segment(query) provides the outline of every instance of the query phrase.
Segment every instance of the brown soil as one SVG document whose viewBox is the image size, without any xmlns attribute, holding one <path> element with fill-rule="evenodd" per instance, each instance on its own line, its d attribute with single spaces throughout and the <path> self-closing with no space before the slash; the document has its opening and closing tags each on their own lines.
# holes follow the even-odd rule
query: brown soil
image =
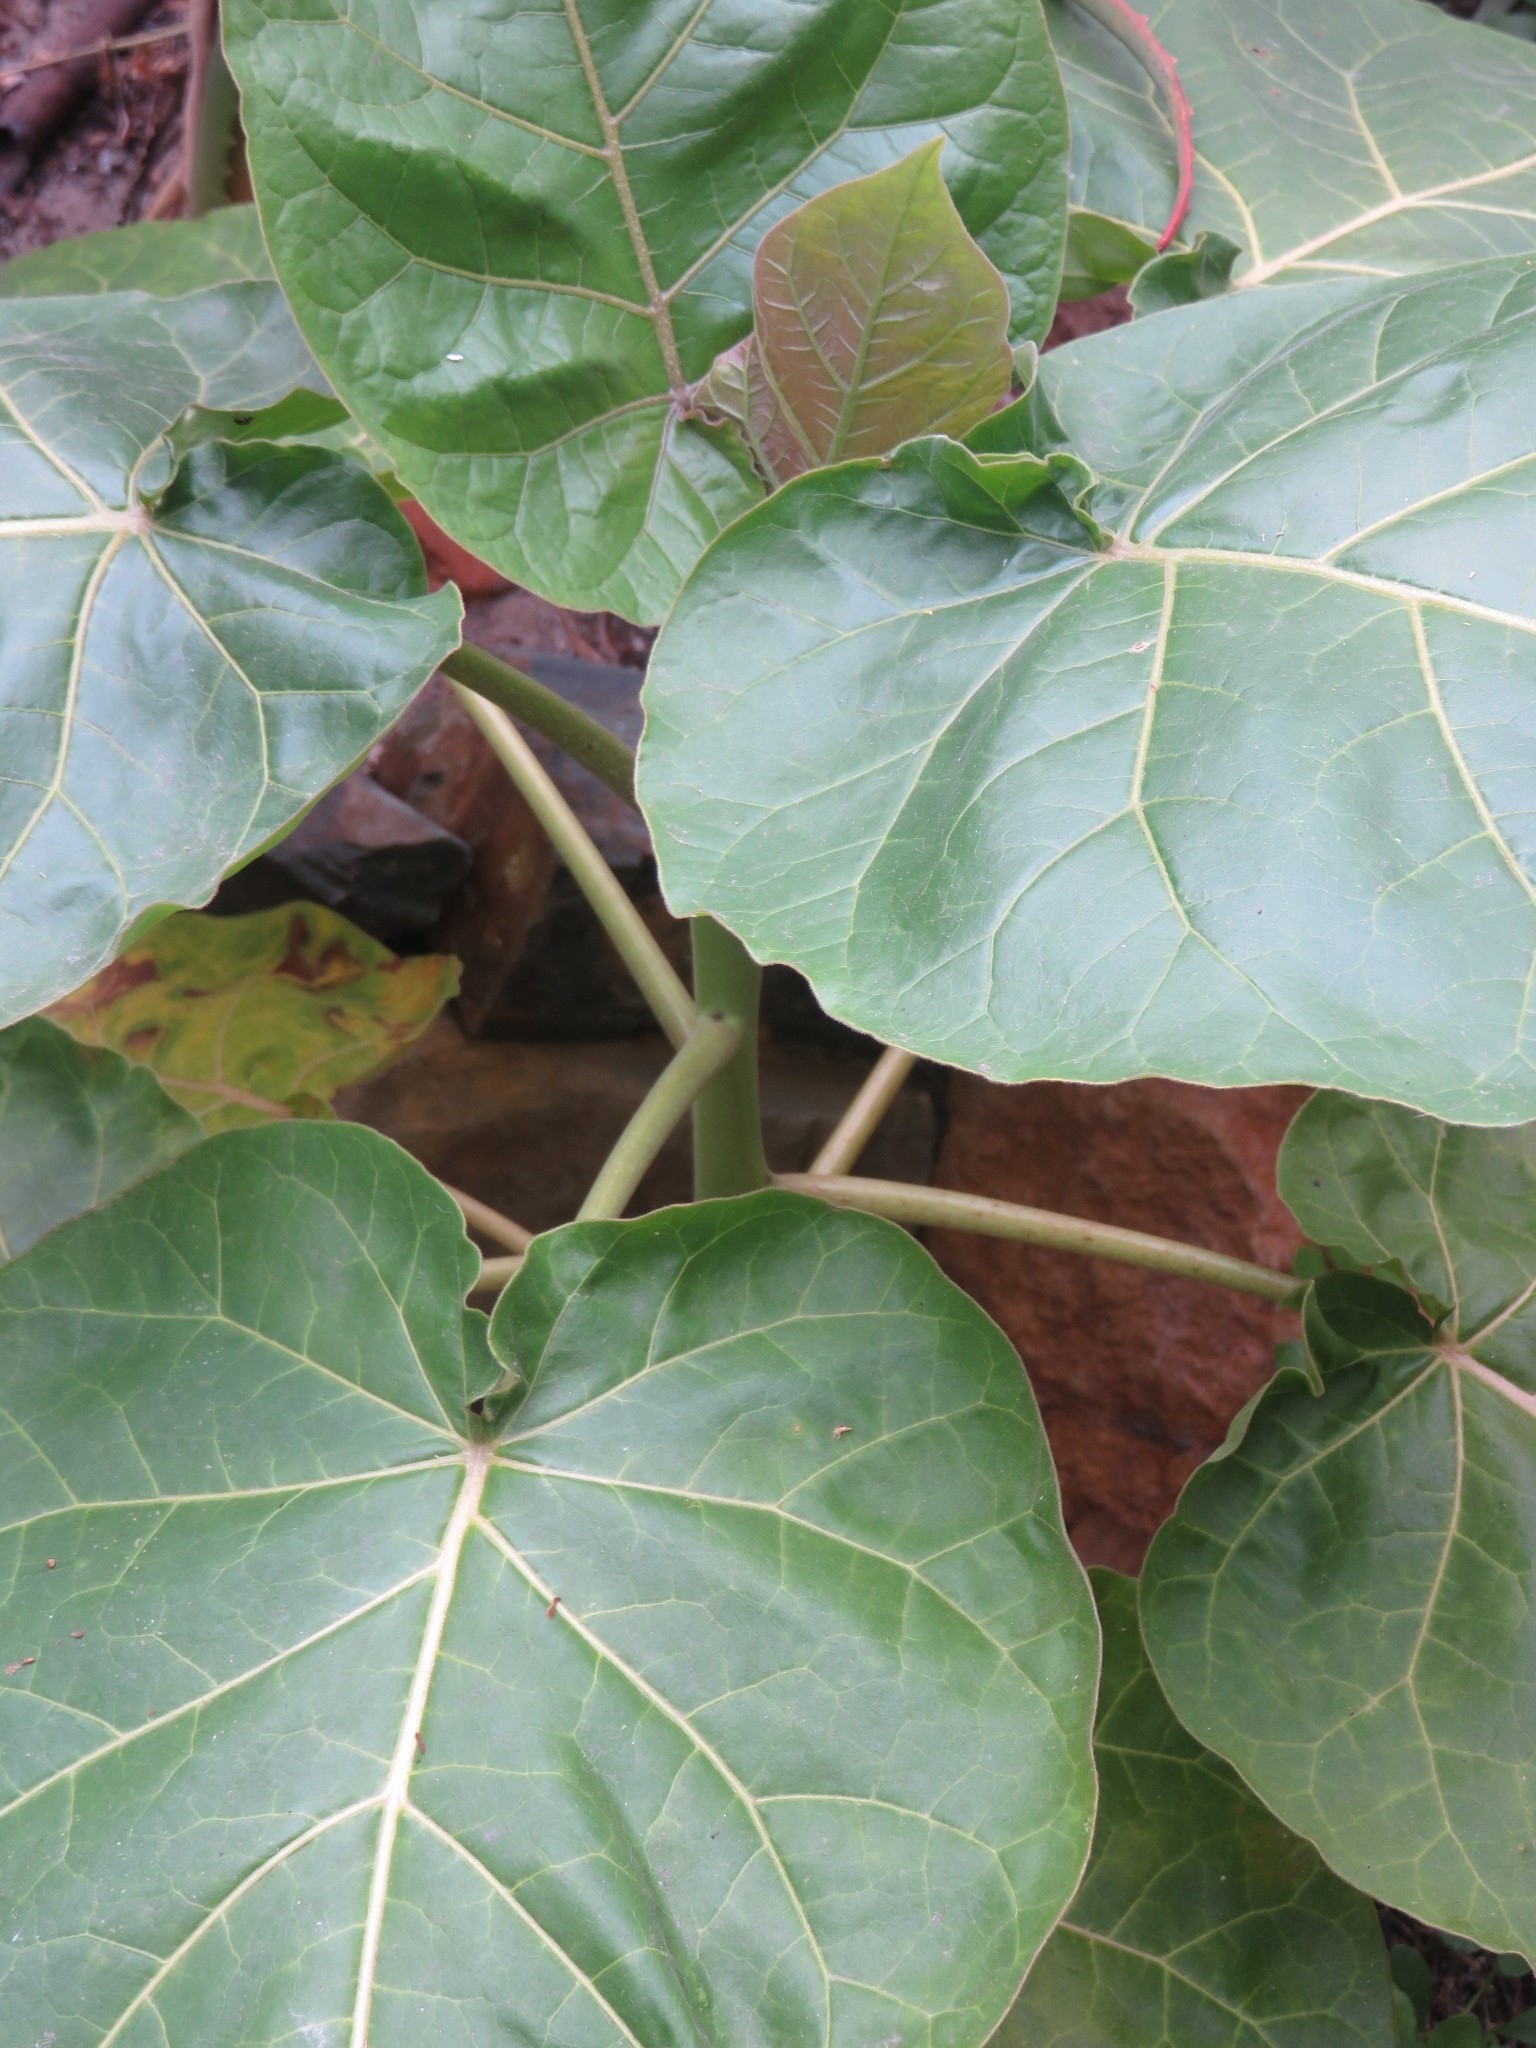
<svg viewBox="0 0 1536 2048">
<path fill-rule="evenodd" d="M 136 34 L 175 29 L 178 33 L 97 59 L 95 84 L 13 194 L 0 196 L 0 259 L 65 238 L 143 218 L 179 165 L 181 118 L 188 59 L 184 24 L 187 0 L 164 0 L 146 13 Z M 40 56 L 81 48 L 94 40 L 82 22 L 83 10 L 62 0 L 7 0 L 0 23 L 0 79 L 17 78 L 16 68 Z"/>
</svg>

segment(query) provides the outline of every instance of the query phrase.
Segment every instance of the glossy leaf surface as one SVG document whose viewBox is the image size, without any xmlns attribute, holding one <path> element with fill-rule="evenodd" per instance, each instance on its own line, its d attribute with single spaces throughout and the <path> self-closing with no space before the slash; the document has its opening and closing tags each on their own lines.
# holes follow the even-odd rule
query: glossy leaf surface
<svg viewBox="0 0 1536 2048">
<path fill-rule="evenodd" d="M 744 429 L 760 472 L 778 485 L 814 466 L 885 452 L 924 432 L 963 434 L 1005 398 L 1012 378 L 1007 286 L 965 230 L 944 183 L 937 140 L 893 166 L 814 198 L 765 233 L 753 263 L 754 332 L 715 365 L 701 395 Z"/>
<path fill-rule="evenodd" d="M 79 1047 L 60 1027 L 38 1017 L 0 1031 L 0 1264 L 19 1255 L 54 1226 L 108 1201 L 197 1142 L 203 1133 L 194 1118 L 170 1099 L 151 1074 L 137 1070 L 116 1053 Z"/>
<path fill-rule="evenodd" d="M 142 292 L 158 298 L 174 298 L 219 285 L 274 283 L 254 205 L 220 208 L 195 221 L 139 222 L 57 242 L 14 258 L 0 266 L 0 298 L 86 295 L 118 291 Z"/>
<path fill-rule="evenodd" d="M 457 639 L 458 601 L 452 589 L 429 597 L 417 544 L 382 490 L 353 462 L 300 447 L 192 445 L 177 467 L 164 435 L 189 407 L 258 409 L 314 375 L 307 353 L 272 285 L 234 285 L 163 300 L 136 293 L 0 301 L 0 1019 L 25 1014 L 73 988 L 105 962 L 138 915 L 160 903 L 204 901 L 226 869 L 285 826 L 378 737 Z"/>
<path fill-rule="evenodd" d="M 1280 1826 L 1231 1771 L 1178 1724 L 1148 1663 L 1137 1619 L 1135 1581 L 1100 1569 L 1091 1574 L 1105 1643 L 1094 1744 L 1101 1789 L 1092 1857 L 1081 1888 L 1030 1974 L 994 2048 L 1395 2048 L 1394 2013 L 1385 1952 L 1372 1903 L 1328 1872 L 1310 1846 Z"/>
<path fill-rule="evenodd" d="M 1086 1583 L 1064 1540 L 1050 1459 L 1018 1360 L 994 1326 L 895 1228 L 777 1194 L 545 1236 L 497 1308 L 496 1343 L 521 1378 L 487 1441 L 464 1441 L 465 1405 L 497 1378 L 480 1319 L 460 1306 L 476 1262 L 448 1196 L 392 1145 L 360 1129 L 298 1123 L 218 1136 L 102 1213 L 57 1232 L 1 1276 L 5 1566 L 0 1894 L 9 1902 L 0 1996 L 20 2038 L 178 2048 L 292 2042 L 629 2044 L 981 2044 L 1080 1874 L 1093 1806 L 1089 1737 L 1098 1648 Z"/>
<path fill-rule="evenodd" d="M 1278 1160 L 1278 1190 L 1310 1237 L 1368 1268 L 1392 1264 L 1436 1321 L 1450 1315 L 1450 1327 L 1483 1330 L 1497 1320 L 1499 1327 L 1484 1343 L 1523 1345 L 1536 1334 L 1536 1314 L 1526 1297 L 1536 1288 L 1536 1124 L 1484 1131 L 1451 1125 L 1392 1105 L 1323 1092 L 1306 1105 L 1291 1125 Z"/>
<path fill-rule="evenodd" d="M 1402 1290 L 1374 1277 L 1338 1272 L 1316 1282 L 1305 1316 L 1306 1338 L 1325 1390 L 1313 1397 L 1293 1372 L 1278 1375 L 1231 1454 L 1199 1471 L 1153 1546 L 1143 1579 L 1143 1618 L 1154 1663 L 1181 1720 L 1237 1767 L 1262 1798 L 1348 1878 L 1419 1917 L 1496 1949 L 1536 1952 L 1536 1627 L 1528 1594 L 1536 1572 L 1536 1246 L 1523 1132 L 1450 1130 L 1408 1112 L 1322 1095 L 1303 1111 L 1286 1144 L 1283 1185 L 1305 1230 L 1400 1263 L 1417 1286 L 1453 1304 L 1436 1331 Z"/>
<path fill-rule="evenodd" d="M 750 327 L 752 253 L 765 228 L 803 199 L 900 159 L 932 135 L 947 136 L 950 184 L 965 222 L 1009 282 L 1018 336 L 1043 334 L 1055 296 L 1064 233 L 1065 109 L 1037 0 L 769 0 L 717 10 L 654 0 L 617 9 L 587 0 L 487 11 L 464 0 L 402 0 L 383 11 L 358 4 L 321 14 L 296 0 L 239 0 L 226 10 L 226 40 L 242 87 L 255 183 L 275 261 L 303 328 L 339 392 L 436 520 L 479 556 L 557 601 L 657 618 L 706 541 L 760 494 L 739 436 L 681 418 L 690 388 Z"/>
<path fill-rule="evenodd" d="M 1522 253 L 1536 248 L 1536 51 L 1511 37 L 1458 21 L 1418 0 L 1147 0 L 1150 26 L 1175 57 L 1192 109 L 1197 161 L 1192 207 L 1179 239 L 1212 230 L 1240 245 L 1237 285 L 1304 280 L 1328 273 L 1404 275 L 1481 256 Z M 1100 273 L 1105 284 L 1124 274 L 1112 226 L 1143 233 L 1147 257 L 1170 210 L 1175 181 L 1173 139 L 1151 83 L 1129 52 L 1069 0 L 1046 0 L 1072 114 L 1072 201 L 1107 221 L 1097 234 L 1075 237 L 1080 271 L 1100 246 L 1112 256 Z"/>
<path fill-rule="evenodd" d="M 976 456 L 941 439 L 797 480 L 720 540 L 693 575 L 652 656 L 639 781 L 672 908 L 716 914 L 760 957 L 787 960 L 810 976 L 826 1009 L 884 1040 L 1011 1081 L 1048 1076 L 1099 1082 L 1156 1072 L 1208 1083 L 1331 1082 L 1479 1122 L 1536 1116 L 1527 989 L 1536 953 L 1536 729 L 1529 712 L 1536 686 L 1536 266 L 1482 265 L 1388 286 L 1338 282 L 1210 300 L 1054 351 L 1040 363 L 1040 397 L 985 422 Z M 1055 409 L 1062 447 L 1099 476 L 1085 503 L 1104 544 L 1070 510 L 1079 486 L 1005 450 Z"/>
<path fill-rule="evenodd" d="M 458 961 L 432 954 L 400 958 L 335 912 L 317 905 L 291 904 L 247 916 L 217 917 L 187 913 L 158 923 L 88 984 L 52 1008 L 52 1016 L 84 1044 L 106 1046 L 152 1068 L 171 1095 L 196 1116 L 207 1134 L 276 1116 L 321 1113 L 339 1088 L 379 1071 L 399 1057 L 423 1034 L 459 985 Z"/>
</svg>

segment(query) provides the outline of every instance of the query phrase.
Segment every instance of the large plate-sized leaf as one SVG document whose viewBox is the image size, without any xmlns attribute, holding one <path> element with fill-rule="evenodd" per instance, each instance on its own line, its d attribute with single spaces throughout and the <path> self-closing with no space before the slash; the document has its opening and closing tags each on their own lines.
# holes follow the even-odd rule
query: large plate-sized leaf
<svg viewBox="0 0 1536 2048">
<path fill-rule="evenodd" d="M 468 0 L 402 0 L 383 12 L 358 0 L 323 13 L 298 0 L 238 0 L 226 10 L 227 45 L 242 89 L 255 183 L 274 258 L 299 320 L 337 389 L 436 520 L 478 555 L 557 601 L 658 618 L 702 546 L 759 493 L 737 436 L 679 416 L 689 388 L 751 325 L 751 254 L 766 226 L 813 193 L 893 162 L 936 133 L 947 137 L 945 168 L 963 219 L 1009 282 L 1019 337 L 1041 335 L 1055 299 L 1065 219 L 1066 108 L 1037 0 L 769 0 L 726 10 L 647 0 L 618 9 L 578 0 L 488 11 Z"/>
<path fill-rule="evenodd" d="M 1304 1323 L 1325 1390 L 1315 1398 L 1292 1372 L 1277 1376 L 1236 1449 L 1197 1474 L 1152 1549 L 1143 1582 L 1143 1616 L 1153 1661 L 1182 1721 L 1233 1763 L 1281 1818 L 1310 1837 L 1343 1875 L 1423 1918 L 1496 1948 L 1536 1953 L 1536 1617 L 1536 1235 L 1530 1131 L 1459 1131 L 1407 1111 L 1325 1095 L 1305 1107 L 1285 1144 L 1282 1187 L 1305 1230 L 1362 1256 L 1394 1262 L 1450 1311 L 1433 1330 L 1406 1294 L 1378 1279 L 1340 1272 L 1316 1283 Z"/>
<path fill-rule="evenodd" d="M 246 283 L 273 285 L 273 276 L 254 205 L 220 207 L 197 220 L 136 223 L 54 243 L 11 259 L 0 267 L 0 297 L 64 296 L 128 290 L 171 299 L 213 286 Z"/>
<path fill-rule="evenodd" d="M 1536 403 L 1536 265 L 1496 262 L 1389 285 L 1331 282 L 1212 300 L 1053 352 L 1040 369 L 1069 446 L 1104 478 L 1090 504 L 1112 541 L 1097 551 L 1033 462 L 977 461 L 943 440 L 797 480 L 720 539 L 688 583 L 651 660 L 639 782 L 673 908 L 717 914 L 755 951 L 808 972 L 826 1008 L 884 1039 L 1012 1081 L 1047 1075 L 1101 1082 L 1150 1071 L 1221 1084 L 1287 1080 L 1335 1083 L 1478 1122 L 1536 1117 L 1528 986 L 1536 953 Z M 1011 515 L 1010 481 L 1033 491 Z"/>
<path fill-rule="evenodd" d="M 187 913 L 159 922 L 81 989 L 52 1007 L 51 1015 L 85 1044 L 108 1046 L 152 1068 L 171 1095 L 210 1133 L 293 1113 L 322 1114 L 338 1089 L 380 1071 L 407 1052 L 458 989 L 459 963 L 442 955 L 397 956 L 334 911 L 313 904 L 289 904 L 246 916 L 218 917 Z"/>
<path fill-rule="evenodd" d="M 162 1089 L 152 1074 L 132 1066 L 116 1052 L 78 1046 L 60 1026 L 36 1017 L 0 1030 L 0 1263 L 19 1255 L 55 1225 L 108 1201 L 200 1140 L 201 1126 Z"/>
<path fill-rule="evenodd" d="M 1175 56 L 1193 111 L 1196 169 L 1193 203 L 1180 240 L 1213 230 L 1239 246 L 1238 286 L 1338 273 L 1405 274 L 1477 257 L 1536 249 L 1536 52 L 1511 37 L 1450 19 L 1421 0 L 1147 0 L 1150 25 Z M 1128 227 L 1144 235 L 1147 255 L 1171 208 L 1176 175 L 1172 136 L 1151 82 L 1126 50 L 1070 0 L 1047 0 L 1047 18 L 1062 64 L 1072 121 L 1072 196 L 1109 250 Z M 1077 232 L 1073 246 L 1088 255 L 1093 236 Z"/>
<path fill-rule="evenodd" d="M 194 445 L 176 470 L 162 437 L 188 406 L 259 408 L 311 375 L 308 357 L 273 285 L 237 284 L 164 300 L 132 293 L 0 301 L 0 1020 L 33 1011 L 96 971 L 140 912 L 160 903 L 204 901 L 226 869 L 288 823 L 378 737 L 457 638 L 458 598 L 450 588 L 429 597 L 417 544 L 384 493 L 354 462 L 301 447 Z"/>
<path fill-rule="evenodd" d="M 296 441 L 353 454 L 388 482 L 388 462 L 335 398 L 298 335 L 271 270 L 254 204 L 221 208 L 192 221 L 141 222 L 55 243 L 0 265 L 0 298 L 92 295 L 130 290 L 174 300 L 219 284 L 256 287 L 240 295 L 253 316 L 258 305 L 265 347 L 272 352 L 273 375 L 253 365 L 253 389 L 282 392 L 275 405 L 227 396 L 234 410 L 206 417 L 198 424 L 201 439 Z"/>
<path fill-rule="evenodd" d="M 1396 2034 L 1386 1954 L 1372 1903 L 1328 1872 L 1311 1848 L 1279 1824 L 1225 1765 L 1193 1739 L 1175 1718 L 1146 1658 L 1137 1618 L 1135 1581 L 1098 1569 L 1091 1575 L 1104 1638 L 1104 1665 L 1094 1742 L 1101 1789 L 1092 1857 L 1079 1892 L 1035 1965 L 993 2048 L 1394 2048 Z"/>
<path fill-rule="evenodd" d="M 570 2048 L 811 2044 L 965 2048 L 987 2038 L 1078 1879 L 1091 1823 L 1096 1634 L 1086 1583 L 1065 1542 L 1047 1449 L 1019 1362 L 998 1331 L 894 1228 L 775 1194 L 545 1237 L 498 1308 L 497 1341 L 522 1378 L 491 1442 L 466 1440 L 466 1404 L 497 1378 L 480 1319 L 460 1306 L 477 1264 L 449 1198 L 388 1142 L 355 1128 L 294 1124 L 216 1136 L 105 1211 L 55 1232 L 0 1276 L 3 1561 L 0 1840 L 0 2002 L 17 2039 L 135 2048 L 554 2043 Z"/>
</svg>

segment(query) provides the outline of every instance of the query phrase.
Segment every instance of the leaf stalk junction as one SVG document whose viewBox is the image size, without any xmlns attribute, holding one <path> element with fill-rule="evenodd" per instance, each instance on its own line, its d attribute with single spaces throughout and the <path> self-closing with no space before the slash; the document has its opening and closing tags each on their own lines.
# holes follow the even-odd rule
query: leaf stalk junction
<svg viewBox="0 0 1536 2048">
<path fill-rule="evenodd" d="M 1294 1304 L 1303 1285 L 1292 1274 L 1148 1233 L 962 1192 L 854 1176 L 849 1173 L 915 1066 L 915 1056 L 895 1046 L 883 1051 L 806 1174 L 770 1174 L 763 1154 L 758 1096 L 757 1023 L 761 969 L 737 938 L 709 917 L 692 919 L 695 994 L 690 997 L 665 954 L 512 720 L 509 712 L 589 766 L 606 759 L 605 785 L 634 804 L 633 754 L 577 708 L 478 649 L 462 648 L 444 666 L 461 700 L 557 847 L 676 1051 L 615 1144 L 579 1212 L 580 1219 L 619 1216 L 671 1134 L 691 1111 L 694 1122 L 694 1194 L 700 1200 L 778 1186 L 913 1227 L 942 1227 L 1101 1258 L 1221 1286 L 1280 1305 Z M 468 1220 L 510 1254 L 484 1261 L 476 1292 L 494 1291 L 510 1279 L 522 1263 L 521 1227 L 455 1193 Z"/>
</svg>

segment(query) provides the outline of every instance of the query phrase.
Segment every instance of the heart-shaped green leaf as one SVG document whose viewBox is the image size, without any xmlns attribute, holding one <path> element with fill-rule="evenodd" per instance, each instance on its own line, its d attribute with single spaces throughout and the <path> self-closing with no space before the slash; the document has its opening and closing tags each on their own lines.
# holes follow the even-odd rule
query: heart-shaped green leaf
<svg viewBox="0 0 1536 2048">
<path fill-rule="evenodd" d="M 168 1096 L 151 1073 L 136 1069 L 116 1053 L 80 1047 L 54 1023 L 36 1017 L 0 1031 L 0 1263 L 19 1255 L 55 1225 L 101 1205 L 197 1143 L 202 1134 L 196 1120 Z"/>
<path fill-rule="evenodd" d="M 257 409 L 314 373 L 275 286 L 235 284 L 166 300 L 135 293 L 0 301 L 0 1020 L 34 1011 L 100 968 L 141 913 L 161 903 L 204 901 L 227 869 L 285 826 L 378 737 L 457 639 L 458 598 L 451 588 L 429 597 L 417 543 L 385 494 L 353 461 L 301 447 L 191 445 L 178 465 L 165 435 L 189 407 Z"/>
<path fill-rule="evenodd" d="M 1169 1074 L 1201 1082 L 1332 1082 L 1481 1122 L 1536 1116 L 1528 987 L 1536 954 L 1536 584 L 1535 265 L 1491 263 L 1387 285 L 1340 282 L 1229 296 L 1135 323 L 1044 357 L 1035 400 L 984 422 L 975 454 L 942 439 L 798 479 L 722 537 L 691 577 L 653 653 L 639 782 L 672 908 L 717 915 L 760 957 L 787 960 L 810 976 L 826 1009 L 889 1042 L 1009 1080 Z M 1073 510 L 1080 487 L 1005 449 L 1009 433 L 1052 432 L 1102 479 L 1086 502 L 1102 546 Z"/>
<path fill-rule="evenodd" d="M 1192 107 L 1197 158 L 1193 202 L 1180 240 L 1213 230 L 1240 246 L 1238 285 L 1303 280 L 1328 272 L 1402 275 L 1481 256 L 1536 249 L 1536 49 L 1408 0 L 1147 0 L 1150 26 L 1175 57 Z M 1092 286 L 1095 257 L 1100 288 L 1127 274 L 1114 230 L 1142 236 L 1146 255 L 1171 211 L 1177 174 L 1172 136 L 1155 88 L 1133 56 L 1071 0 L 1046 0 L 1072 115 L 1072 200 L 1096 219 L 1074 238 L 1080 295 Z"/>
<path fill-rule="evenodd" d="M 1335 1273 L 1316 1282 L 1305 1312 L 1306 1339 L 1324 1386 L 1314 1397 L 1289 1373 L 1261 1398 L 1239 1445 L 1197 1473 L 1151 1551 L 1143 1581 L 1143 1617 L 1154 1664 L 1182 1721 L 1237 1767 L 1279 1817 L 1314 1841 L 1336 1870 L 1405 1910 L 1494 1948 L 1536 1952 L 1536 1625 L 1528 1593 L 1536 1574 L 1536 1252 L 1529 1132 L 1454 1130 L 1408 1112 L 1324 1096 L 1307 1105 L 1286 1141 L 1282 1185 L 1304 1229 L 1376 1260 L 1391 1260 L 1452 1309 L 1436 1331 L 1402 1290 L 1361 1274 Z"/>
<path fill-rule="evenodd" d="M 1104 1638 L 1104 1664 L 1094 1742 L 1101 1789 L 1092 1856 L 1080 1890 L 1036 1963 L 993 2048 L 1274 2048 L 1395 2048 L 1392 1988 L 1380 1930 L 1371 1902 L 1329 1873 L 1311 1848 L 1279 1824 L 1228 1769 L 1178 1724 L 1147 1660 L 1137 1619 L 1135 1582 L 1102 1569 L 1091 1574 Z"/>
<path fill-rule="evenodd" d="M 337 1090 L 389 1066 L 423 1034 L 459 985 L 458 961 L 434 954 L 400 958 L 335 912 L 313 904 L 290 904 L 247 916 L 217 917 L 186 913 L 158 923 L 89 983 L 53 1007 L 50 1014 L 84 1044 L 108 1046 L 152 1068 L 167 1090 L 210 1133 L 291 1113 L 322 1114 Z"/>
<path fill-rule="evenodd" d="M 1294 1119 L 1281 1150 L 1277 1172 L 1279 1191 L 1309 1237 L 1365 1267 L 1394 1266 L 1435 1319 L 1450 1317 L 1449 1330 L 1482 1331 L 1496 1361 L 1507 1343 L 1524 1349 L 1536 1333 L 1536 1125 L 1488 1131 L 1456 1126 L 1393 1105 L 1325 1092 L 1313 1098 Z"/>
<path fill-rule="evenodd" d="M 941 142 L 935 139 L 897 164 L 818 196 L 769 229 L 758 246 L 753 269 L 754 332 L 718 361 L 701 389 L 700 404 L 723 412 L 742 426 L 762 474 L 777 484 L 816 466 L 863 455 L 881 455 L 923 432 L 965 433 L 1007 395 L 1012 376 L 1006 285 L 965 229 L 940 173 Z"/>
<path fill-rule="evenodd" d="M 300 0 L 233 0 L 224 17 L 268 240 L 301 325 L 342 396 L 435 519 L 473 552 L 557 601 L 657 618 L 702 546 L 760 493 L 738 436 L 683 417 L 691 388 L 751 325 L 751 257 L 763 230 L 802 199 L 902 158 L 927 137 L 948 136 L 952 186 L 962 218 L 1008 281 L 1018 336 L 1043 334 L 1055 297 L 1064 231 L 1065 107 L 1038 0 L 769 0 L 726 11 L 647 0 L 617 10 L 585 0 L 487 11 L 469 0 L 404 0 L 384 13 L 362 4 L 318 11 Z"/>
<path fill-rule="evenodd" d="M 895 1228 L 777 1193 L 544 1237 L 497 1309 L 496 1339 L 518 1382 L 477 1430 L 465 1407 L 497 1379 L 481 1319 L 460 1306 L 476 1262 L 448 1196 L 388 1142 L 355 1128 L 290 1123 L 216 1136 L 106 1210 L 55 1232 L 0 1276 L 3 1520 L 0 1865 L 0 1999 L 16 2038 L 117 2048 L 535 2041 L 589 2048 L 801 2043 L 966 2048 L 987 2038 L 1078 1880 L 1091 1823 L 1096 1634 L 1085 1580 L 1065 1542 L 1049 1455 L 1019 1362 L 997 1329 Z"/>
<path fill-rule="evenodd" d="M 194 221 L 140 222 L 54 243 L 11 259 L 0 267 L 0 298 L 88 295 L 132 290 L 160 298 L 176 298 L 215 286 L 248 283 L 273 285 L 273 276 L 254 205 L 220 208 Z"/>
</svg>

